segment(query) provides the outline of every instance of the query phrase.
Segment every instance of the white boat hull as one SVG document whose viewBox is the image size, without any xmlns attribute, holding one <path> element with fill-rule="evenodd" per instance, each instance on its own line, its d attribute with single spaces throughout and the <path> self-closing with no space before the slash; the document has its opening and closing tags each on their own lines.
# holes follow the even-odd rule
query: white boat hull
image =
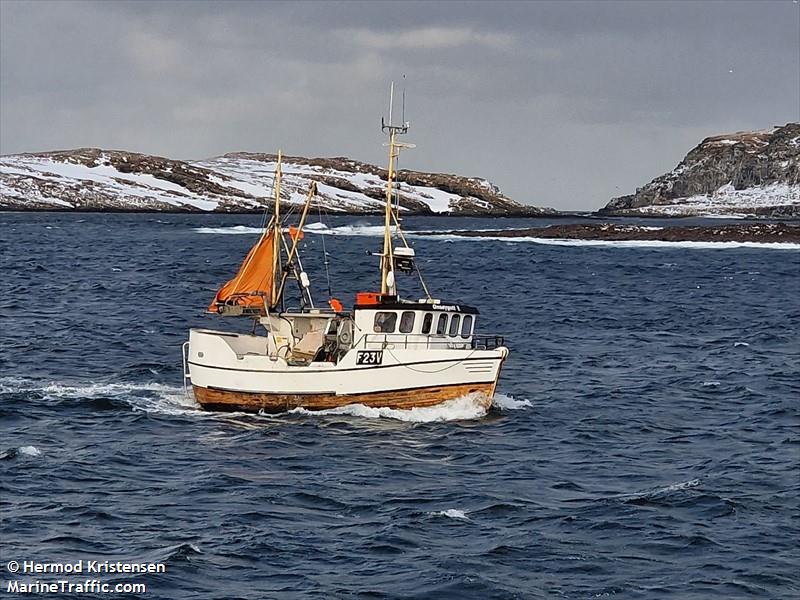
<svg viewBox="0 0 800 600">
<path fill-rule="evenodd" d="M 197 401 L 205 408 L 214 410 L 282 412 L 297 407 L 316 410 L 357 403 L 378 407 L 409 408 L 432 405 L 473 393 L 487 404 L 491 402 L 502 364 L 508 353 L 505 347 L 487 350 L 458 347 L 412 347 L 388 340 L 367 342 L 350 350 L 337 362 L 314 362 L 300 366 L 290 365 L 285 359 L 266 355 L 266 337 L 201 330 L 191 330 L 187 357 L 188 372 Z M 372 362 L 363 365 L 365 351 Z"/>
</svg>

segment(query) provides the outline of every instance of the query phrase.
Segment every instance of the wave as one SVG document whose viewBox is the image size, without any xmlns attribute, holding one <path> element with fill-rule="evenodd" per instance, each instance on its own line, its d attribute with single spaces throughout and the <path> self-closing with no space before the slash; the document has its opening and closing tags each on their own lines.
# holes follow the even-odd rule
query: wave
<svg viewBox="0 0 800 600">
<path fill-rule="evenodd" d="M 323 223 L 312 223 L 304 226 L 304 231 L 310 233 L 353 237 L 357 236 L 376 237 L 382 237 L 384 233 L 384 227 L 364 224 L 347 225 L 334 227 L 329 227 Z M 233 235 L 255 235 L 263 232 L 263 228 L 238 225 L 237 226 L 219 227 L 202 227 L 194 228 L 194 232 L 204 234 Z"/>
<path fill-rule="evenodd" d="M 383 226 L 360 225 L 349 225 L 330 228 L 323 223 L 312 223 L 304 226 L 304 231 L 311 233 L 336 235 L 351 236 L 383 236 L 384 229 Z M 194 228 L 194 232 L 204 234 L 231 235 L 253 235 L 263 233 L 263 228 L 250 226 L 236 225 L 238 226 L 216 227 L 200 227 Z"/>
<path fill-rule="evenodd" d="M 206 234 L 239 235 L 244 234 L 248 235 L 253 234 L 259 234 L 263 232 L 263 229 L 259 227 L 240 226 L 220 227 L 205 227 L 193 228 L 196 233 Z"/>
<path fill-rule="evenodd" d="M 488 411 L 479 394 L 469 394 L 462 397 L 447 401 L 436 406 L 407 409 L 403 410 L 383 407 L 377 408 L 368 407 L 362 404 L 355 404 L 318 411 L 310 411 L 303 408 L 297 408 L 288 412 L 294 414 L 317 416 L 334 415 L 343 415 L 373 419 L 386 418 L 409 422 L 424 423 L 461 420 L 472 420 L 484 417 Z"/>
<path fill-rule="evenodd" d="M 517 410 L 527 408 L 532 406 L 532 403 L 528 400 L 518 400 L 508 395 L 497 393 L 493 399 L 493 405 L 502 410 Z"/>
<path fill-rule="evenodd" d="M 463 236 L 452 234 L 427 234 L 419 237 L 449 241 L 501 241 L 509 243 L 532 243 L 544 245 L 568 246 L 605 247 L 634 248 L 655 248 L 714 249 L 751 248 L 786 250 L 800 250 L 800 244 L 783 242 L 737 242 L 733 241 L 717 242 L 642 240 L 594 240 L 564 239 L 529 237 L 512 237 L 490 236 L 485 237 L 471 236 Z"/>
<path fill-rule="evenodd" d="M 446 510 L 427 513 L 431 516 L 442 516 L 454 519 L 466 520 L 470 520 L 465 511 L 460 510 L 456 509 L 448 509 Z"/>
<path fill-rule="evenodd" d="M 660 498 L 669 495 L 673 493 L 695 488 L 701 485 L 700 479 L 696 478 L 687 481 L 670 484 L 666 486 L 644 491 L 618 495 L 612 498 L 628 503 L 633 503 Z"/>
<path fill-rule="evenodd" d="M 180 387 L 157 383 L 104 383 L 70 384 L 58 382 L 45 382 L 29 379 L 13 377 L 2 377 L 0 381 L 0 393 L 18 393 L 23 392 L 40 394 L 44 400 L 107 399 L 122 401 L 134 410 L 176 415 L 190 413 L 211 414 L 202 412 L 198 404 Z"/>
<path fill-rule="evenodd" d="M 786 250 L 800 250 L 800 244 L 784 242 L 737 242 L 733 241 L 717 242 L 642 240 L 591 240 L 544 238 L 536 237 L 466 236 L 449 233 L 422 232 L 406 231 L 407 236 L 448 242 L 459 241 L 473 242 L 478 241 L 501 241 L 509 243 L 533 243 L 542 245 L 633 248 L 655 248 L 716 249 L 752 248 Z M 329 227 L 323 223 L 313 223 L 305 226 L 305 230 L 310 233 L 355 237 L 383 237 L 384 227 L 380 225 L 357 224 Z M 193 229 L 198 233 L 209 234 L 258 234 L 262 232 L 261 228 L 237 225 L 228 227 L 202 227 Z"/>
<path fill-rule="evenodd" d="M 37 457 L 42 454 L 40 450 L 34 446 L 22 446 L 17 448 L 8 448 L 7 450 L 0 452 L 0 460 L 10 460 L 18 456 L 23 455 L 21 456 Z"/>
<path fill-rule="evenodd" d="M 120 401 L 137 411 L 170 415 L 187 415 L 211 418 L 225 417 L 280 418 L 281 414 L 292 414 L 313 416 L 342 415 L 372 419 L 385 418 L 409 422 L 423 423 L 481 419 L 489 412 L 482 394 L 469 394 L 434 406 L 408 409 L 376 408 L 355 404 L 319 411 L 310 411 L 301 407 L 276 415 L 256 415 L 241 412 L 225 413 L 204 411 L 182 387 L 152 382 L 148 383 L 103 383 L 69 384 L 57 382 L 46 382 L 14 377 L 2 377 L 0 381 L 0 393 L 36 392 L 46 400 L 103 399 Z M 496 394 L 492 405 L 501 410 L 515 410 L 531 407 L 530 401 L 517 399 L 503 394 Z"/>
<path fill-rule="evenodd" d="M 323 231 L 328 230 L 328 226 L 324 223 L 320 222 L 313 222 L 315 223 L 310 223 L 304 226 L 304 231 Z"/>
</svg>

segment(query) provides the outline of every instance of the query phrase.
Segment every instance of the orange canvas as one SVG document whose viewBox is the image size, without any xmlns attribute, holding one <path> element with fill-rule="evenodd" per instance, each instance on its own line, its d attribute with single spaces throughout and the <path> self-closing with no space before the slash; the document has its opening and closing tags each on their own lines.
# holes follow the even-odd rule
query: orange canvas
<svg viewBox="0 0 800 600">
<path fill-rule="evenodd" d="M 218 312 L 217 304 L 231 304 L 244 307 L 263 307 L 265 296 L 269 305 L 275 278 L 274 265 L 275 233 L 273 228 L 262 235 L 258 242 L 253 246 L 247 255 L 236 276 L 225 284 L 217 293 L 208 310 L 212 312 Z"/>
</svg>

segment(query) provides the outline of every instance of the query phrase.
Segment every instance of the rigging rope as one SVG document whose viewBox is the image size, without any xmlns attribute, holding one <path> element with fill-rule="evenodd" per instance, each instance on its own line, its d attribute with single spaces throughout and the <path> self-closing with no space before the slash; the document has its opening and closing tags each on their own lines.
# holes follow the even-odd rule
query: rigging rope
<svg viewBox="0 0 800 600">
<path fill-rule="evenodd" d="M 323 262 L 325 269 L 326 279 L 329 301 L 333 298 L 329 268 L 329 262 L 325 239 L 326 235 L 324 229 L 326 227 L 322 218 L 322 209 L 320 204 L 318 201 L 317 206 L 318 210 L 319 222 L 323 227 L 320 230 L 324 262 Z"/>
</svg>

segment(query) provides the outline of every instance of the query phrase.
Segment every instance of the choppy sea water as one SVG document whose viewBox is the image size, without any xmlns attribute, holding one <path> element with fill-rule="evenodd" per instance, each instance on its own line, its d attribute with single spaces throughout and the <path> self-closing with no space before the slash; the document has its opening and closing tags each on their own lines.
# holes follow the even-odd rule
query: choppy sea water
<svg viewBox="0 0 800 600">
<path fill-rule="evenodd" d="M 112 560 L 164 562 L 166 573 L 125 578 L 149 586 L 141 598 L 792 598 L 800 595 L 800 476 L 800 249 L 696 246 L 552 245 L 533 242 L 414 237 L 421 268 L 435 296 L 481 307 L 480 330 L 505 335 L 511 350 L 494 407 L 485 415 L 467 397 L 443 407 L 409 412 L 354 407 L 318 414 L 300 411 L 275 417 L 202 413 L 182 391 L 180 349 L 189 327 L 221 324 L 203 313 L 217 286 L 232 275 L 253 239 L 257 216 L 0 214 L 0 317 L 0 569 L 7 584 L 6 561 Z M 307 234 L 303 258 L 321 300 L 328 294 L 321 262 L 323 241 L 331 256 L 332 292 L 350 305 L 354 292 L 375 287 L 375 219 L 330 219 Z M 408 219 L 410 230 L 523 227 L 537 220 Z"/>
</svg>

